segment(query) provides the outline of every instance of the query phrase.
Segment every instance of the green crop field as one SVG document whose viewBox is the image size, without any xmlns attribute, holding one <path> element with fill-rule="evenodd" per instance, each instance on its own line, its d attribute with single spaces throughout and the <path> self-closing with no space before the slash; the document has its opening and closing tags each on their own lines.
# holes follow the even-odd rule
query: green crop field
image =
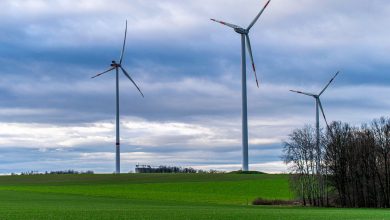
<svg viewBox="0 0 390 220">
<path fill-rule="evenodd" d="M 231 174 L 123 174 L 121 175 L 44 175 L 22 176 L 6 176 L 0 177 L 0 219 L 77 219 L 265 219 L 329 219 L 333 220 L 342 219 L 390 219 L 390 211 L 382 209 L 339 209 L 270 206 L 253 206 L 249 204 L 257 197 L 272 199 L 292 200 L 294 196 L 289 189 L 287 175 Z"/>
</svg>

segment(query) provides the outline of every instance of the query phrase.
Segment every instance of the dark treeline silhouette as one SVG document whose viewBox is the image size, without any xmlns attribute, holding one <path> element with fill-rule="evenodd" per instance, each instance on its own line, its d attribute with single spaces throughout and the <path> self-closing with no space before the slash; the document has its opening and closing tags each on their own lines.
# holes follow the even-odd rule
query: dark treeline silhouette
<svg viewBox="0 0 390 220">
<path fill-rule="evenodd" d="M 382 118 L 373 120 L 370 124 L 364 124 L 359 127 L 353 126 L 347 123 L 337 122 L 333 122 L 329 127 L 326 132 L 321 132 L 321 148 L 316 151 L 315 142 L 316 135 L 314 129 L 309 126 L 295 130 L 289 135 L 289 139 L 284 145 L 284 149 L 283 158 L 285 163 L 289 164 L 292 172 L 291 185 L 300 197 L 304 205 L 323 206 L 361 207 L 390 207 L 390 118 Z M 318 169 L 316 168 L 318 155 L 320 159 L 320 165 Z"/>
<path fill-rule="evenodd" d="M 90 170 L 86 171 L 82 171 L 68 170 L 64 170 L 62 171 L 46 171 L 42 173 L 42 172 L 35 171 L 21 172 L 20 175 L 42 175 L 59 174 L 94 174 L 94 172 Z M 13 173 L 10 175 L 17 175 L 19 174 Z"/>
<path fill-rule="evenodd" d="M 197 170 L 191 167 L 187 168 L 172 166 L 158 166 L 154 167 L 149 165 L 136 165 L 135 172 L 138 173 L 220 173 L 220 171 L 212 170 Z"/>
</svg>

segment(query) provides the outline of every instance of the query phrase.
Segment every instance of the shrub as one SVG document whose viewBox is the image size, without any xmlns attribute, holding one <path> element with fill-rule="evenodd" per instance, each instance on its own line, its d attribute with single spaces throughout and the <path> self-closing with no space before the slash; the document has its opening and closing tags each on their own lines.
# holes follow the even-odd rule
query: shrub
<svg viewBox="0 0 390 220">
<path fill-rule="evenodd" d="M 301 205 L 301 203 L 297 201 L 293 200 L 271 200 L 262 198 L 258 198 L 253 201 L 252 200 L 252 205 Z"/>
</svg>

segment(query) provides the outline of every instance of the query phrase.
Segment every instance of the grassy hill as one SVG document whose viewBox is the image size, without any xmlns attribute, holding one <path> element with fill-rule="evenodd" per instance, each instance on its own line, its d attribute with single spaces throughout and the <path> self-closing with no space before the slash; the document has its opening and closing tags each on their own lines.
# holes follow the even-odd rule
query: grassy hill
<svg viewBox="0 0 390 220">
<path fill-rule="evenodd" d="M 23 176 L 8 176 L 0 177 L 0 219 L 333 219 L 390 219 L 390 213 L 384 210 L 350 209 L 318 209 L 295 207 L 271 207 L 246 205 L 258 197 L 273 199 L 289 200 L 295 198 L 288 188 L 288 175 L 248 174 L 123 174 L 121 175 L 45 175 Z"/>
</svg>

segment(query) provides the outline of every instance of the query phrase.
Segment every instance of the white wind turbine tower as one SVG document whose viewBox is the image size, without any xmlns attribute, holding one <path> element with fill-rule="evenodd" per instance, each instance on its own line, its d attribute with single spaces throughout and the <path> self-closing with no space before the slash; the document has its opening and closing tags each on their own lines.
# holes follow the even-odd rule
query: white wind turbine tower
<svg viewBox="0 0 390 220">
<path fill-rule="evenodd" d="M 304 92 L 293 90 L 289 90 L 292 92 L 293 92 L 313 97 L 315 99 L 316 111 L 316 151 L 319 152 L 320 146 L 320 141 L 319 115 L 319 109 L 321 110 L 323 118 L 324 118 L 327 128 L 329 129 L 329 127 L 323 108 L 320 99 L 320 97 L 325 91 L 328 87 L 333 81 L 339 73 L 339 71 L 338 71 L 323 89 L 319 94 L 315 94 Z M 318 172 L 320 169 L 319 159 L 320 155 L 317 155 L 317 166 L 316 168 Z"/>
<path fill-rule="evenodd" d="M 221 21 L 213 19 L 211 20 L 222 24 L 234 29 L 234 31 L 241 35 L 241 39 L 242 71 L 242 138 L 243 152 L 242 171 L 248 171 L 248 133 L 247 110 L 247 98 L 246 77 L 246 58 L 245 45 L 247 42 L 247 49 L 250 56 L 253 70 L 256 81 L 257 87 L 259 87 L 256 72 L 254 61 L 252 53 L 252 50 L 250 42 L 249 33 L 250 30 L 257 21 L 263 12 L 270 2 L 272 0 L 268 0 L 263 8 L 254 19 L 246 29 L 239 26 Z"/>
<path fill-rule="evenodd" d="M 120 133 L 119 112 L 119 68 L 123 73 L 134 85 L 138 90 L 142 96 L 143 98 L 144 96 L 140 89 L 134 81 L 127 72 L 122 66 L 122 63 L 125 49 L 127 32 L 127 21 L 126 19 L 126 24 L 124 40 L 120 57 L 118 64 L 114 59 L 110 65 L 111 67 L 107 70 L 92 77 L 90 78 L 95 78 L 101 75 L 109 72 L 115 69 L 116 73 L 116 173 L 119 174 L 120 172 Z"/>
</svg>

